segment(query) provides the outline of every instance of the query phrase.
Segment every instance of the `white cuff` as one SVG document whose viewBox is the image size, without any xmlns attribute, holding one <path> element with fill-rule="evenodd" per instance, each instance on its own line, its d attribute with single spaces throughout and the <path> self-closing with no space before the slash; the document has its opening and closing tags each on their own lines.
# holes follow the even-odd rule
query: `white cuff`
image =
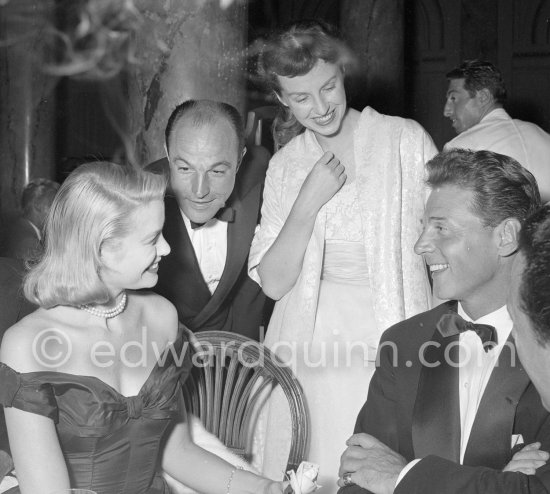
<svg viewBox="0 0 550 494">
<path fill-rule="evenodd" d="M 422 459 L 415 459 L 408 463 L 401 471 L 398 477 L 396 482 L 395 487 L 399 484 L 405 475 Z"/>
<path fill-rule="evenodd" d="M 6 475 L 0 482 L 0 493 L 3 493 L 8 490 L 18 485 L 18 481 L 15 477 L 10 475 Z"/>
</svg>

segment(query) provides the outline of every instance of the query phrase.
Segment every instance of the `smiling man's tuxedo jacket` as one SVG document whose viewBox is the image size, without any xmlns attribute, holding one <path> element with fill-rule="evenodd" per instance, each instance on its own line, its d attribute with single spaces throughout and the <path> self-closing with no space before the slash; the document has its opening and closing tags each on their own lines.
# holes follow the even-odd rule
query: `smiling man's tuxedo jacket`
<svg viewBox="0 0 550 494">
<path fill-rule="evenodd" d="M 259 285 L 247 275 L 247 266 L 249 250 L 258 221 L 264 181 L 268 160 L 256 159 L 248 152 L 237 174 L 235 189 L 225 205 L 235 209 L 235 219 L 227 225 L 227 259 L 221 279 L 215 291 L 211 294 L 201 273 L 195 253 L 175 197 L 168 191 L 165 201 L 165 220 L 163 234 L 171 248 L 171 253 L 160 261 L 158 274 L 159 278 L 158 283 L 154 290 L 172 302 L 177 310 L 180 322 L 195 332 L 209 330 L 221 330 L 235 332 L 257 340 L 261 337 L 259 329 L 264 322 L 266 305 L 269 301 L 263 293 Z M 163 159 L 148 166 L 149 170 L 168 172 L 168 160 Z"/>
<path fill-rule="evenodd" d="M 550 452 L 550 416 L 543 408 L 538 394 L 520 363 L 511 339 L 504 347 L 488 383 L 478 409 L 464 457 L 463 466 L 459 464 L 460 450 L 459 369 L 444 358 L 450 344 L 456 346 L 459 336 L 443 338 L 435 326 L 443 314 L 456 310 L 457 302 L 447 302 L 431 310 L 406 320 L 388 329 L 382 336 L 379 357 L 379 364 L 370 385 L 367 401 L 358 415 L 355 431 L 371 434 L 409 461 L 422 458 L 403 478 L 395 490 L 395 494 L 517 494 L 550 493 L 550 463 L 538 470 L 535 476 L 501 471 L 512 458 L 511 444 L 512 434 L 522 434 L 526 445 L 539 440 L 542 444 L 542 449 Z M 356 494 L 368 492 L 356 486 L 340 489 L 340 494 Z M 440 362 L 438 367 L 424 366 L 422 362 Z M 516 358 L 515 365 L 511 365 L 513 354 Z"/>
</svg>

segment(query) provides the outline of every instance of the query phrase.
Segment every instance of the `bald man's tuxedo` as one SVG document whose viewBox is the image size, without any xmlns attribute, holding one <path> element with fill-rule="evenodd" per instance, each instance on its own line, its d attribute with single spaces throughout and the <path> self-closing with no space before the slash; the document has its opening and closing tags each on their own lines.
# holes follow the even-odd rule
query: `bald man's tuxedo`
<svg viewBox="0 0 550 494">
<path fill-rule="evenodd" d="M 216 290 L 211 294 L 201 273 L 197 259 L 177 202 L 174 196 L 169 193 L 165 199 L 165 222 L 163 233 L 171 248 L 171 253 L 159 263 L 159 281 L 154 290 L 172 302 L 176 307 L 180 321 L 193 331 L 220 330 L 235 332 L 257 340 L 260 338 L 259 328 L 264 323 L 267 299 L 259 286 L 247 275 L 247 267 L 249 250 L 258 221 L 264 181 L 268 160 L 249 159 L 251 155 L 247 154 L 237 174 L 235 189 L 226 203 L 226 207 L 232 207 L 235 212 L 234 220 L 228 223 L 227 232 L 227 256 L 224 270 Z M 149 169 L 167 171 L 168 161 L 164 159 L 149 165 Z"/>
</svg>

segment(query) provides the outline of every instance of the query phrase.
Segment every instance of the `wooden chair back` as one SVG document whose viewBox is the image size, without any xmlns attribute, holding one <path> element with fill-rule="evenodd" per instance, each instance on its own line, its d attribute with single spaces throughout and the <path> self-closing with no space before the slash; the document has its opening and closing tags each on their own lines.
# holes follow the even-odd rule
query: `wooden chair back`
<svg viewBox="0 0 550 494">
<path fill-rule="evenodd" d="M 260 409 L 275 386 L 280 386 L 288 400 L 292 423 L 292 440 L 286 470 L 296 469 L 303 460 L 306 452 L 309 430 L 309 420 L 304 395 L 300 385 L 289 367 L 284 365 L 280 359 L 263 345 L 251 339 L 231 332 L 217 331 L 205 331 L 194 334 L 195 346 L 199 346 L 200 352 L 194 355 L 195 367 L 184 385 L 184 398 L 188 411 L 200 418 L 207 430 L 215 435 L 232 451 L 248 460 L 251 460 L 253 432 Z"/>
</svg>

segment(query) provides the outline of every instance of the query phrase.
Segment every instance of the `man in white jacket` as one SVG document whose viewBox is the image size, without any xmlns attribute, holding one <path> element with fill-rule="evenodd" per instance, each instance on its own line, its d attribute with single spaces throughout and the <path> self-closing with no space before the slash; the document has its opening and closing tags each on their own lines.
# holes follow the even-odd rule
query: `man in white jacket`
<svg viewBox="0 0 550 494">
<path fill-rule="evenodd" d="M 446 74 L 449 84 L 444 111 L 444 116 L 450 119 L 458 135 L 444 146 L 444 151 L 455 147 L 476 150 L 488 150 L 512 157 L 533 174 L 537 180 L 543 201 L 550 201 L 550 135 L 535 124 L 511 118 L 503 107 L 506 100 L 506 89 L 500 71 L 488 61 L 467 60 Z"/>
</svg>

